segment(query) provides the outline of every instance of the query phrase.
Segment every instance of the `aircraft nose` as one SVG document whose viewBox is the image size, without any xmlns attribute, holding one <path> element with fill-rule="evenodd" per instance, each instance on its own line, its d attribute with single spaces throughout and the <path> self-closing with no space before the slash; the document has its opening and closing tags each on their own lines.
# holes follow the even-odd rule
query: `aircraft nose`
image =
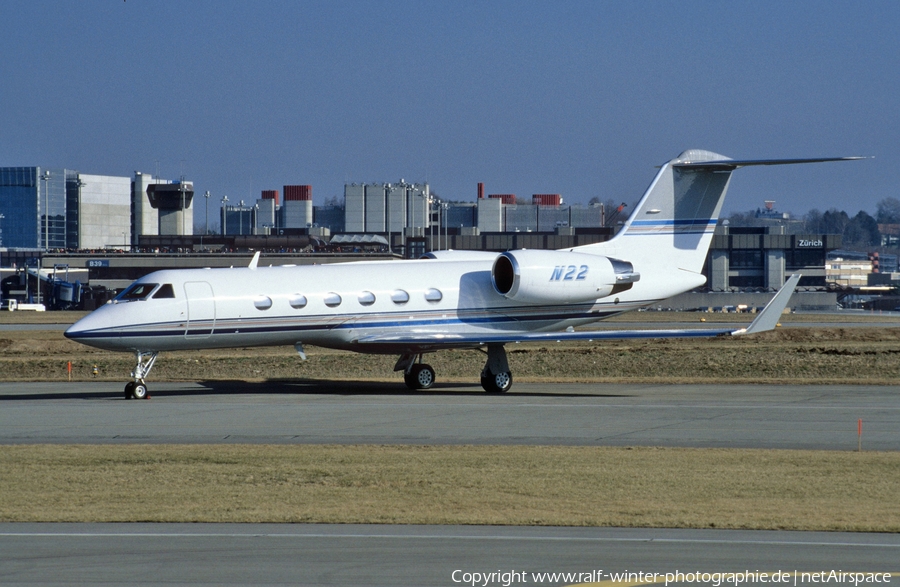
<svg viewBox="0 0 900 587">
<path fill-rule="evenodd" d="M 64 337 L 74 340 L 82 340 L 89 337 L 90 333 L 99 329 L 102 326 L 101 321 L 94 312 L 82 318 L 65 330 Z"/>
<path fill-rule="evenodd" d="M 98 348 L 109 350 L 121 350 L 129 347 L 124 347 L 117 331 L 116 325 L 121 323 L 121 319 L 117 322 L 109 310 L 109 306 L 103 306 L 74 323 L 64 332 L 64 336 L 79 343 Z"/>
<path fill-rule="evenodd" d="M 83 318 L 78 321 L 67 328 L 64 332 L 64 336 L 70 339 L 77 340 L 82 337 L 85 331 L 83 323 L 85 318 Z"/>
<path fill-rule="evenodd" d="M 78 339 L 81 334 L 82 334 L 82 330 L 77 322 L 73 324 L 64 331 L 64 337 L 71 339 Z"/>
</svg>

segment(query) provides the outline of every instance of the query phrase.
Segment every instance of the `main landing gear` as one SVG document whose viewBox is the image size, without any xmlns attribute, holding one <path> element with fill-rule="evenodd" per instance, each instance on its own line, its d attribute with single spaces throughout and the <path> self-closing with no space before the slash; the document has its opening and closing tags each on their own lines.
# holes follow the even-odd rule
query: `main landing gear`
<svg viewBox="0 0 900 587">
<path fill-rule="evenodd" d="M 488 345 L 487 356 L 487 360 L 481 374 L 481 384 L 487 393 L 505 393 L 511 388 L 513 380 L 512 375 L 507 360 L 505 349 L 503 345 Z"/>
<path fill-rule="evenodd" d="M 421 362 L 422 358 L 422 354 L 414 354 L 408 353 L 401 356 L 394 368 L 395 371 L 404 371 L 404 381 L 407 387 L 412 390 L 419 390 L 428 389 L 432 387 L 435 381 L 435 371 L 431 366 Z"/>
<path fill-rule="evenodd" d="M 487 393 L 505 393 L 511 388 L 513 380 L 509 367 L 504 345 L 487 345 L 487 360 L 481 374 L 481 385 Z M 394 368 L 395 371 L 403 371 L 405 385 L 412 390 L 422 390 L 431 388 L 435 381 L 435 370 L 429 365 L 422 363 L 422 354 L 407 353 L 401 356 Z"/>
<path fill-rule="evenodd" d="M 149 399 L 150 395 L 147 387 L 144 378 L 148 376 L 154 364 L 158 354 L 157 352 L 149 352 L 135 351 L 137 364 L 131 375 L 134 380 L 126 384 L 124 391 L 124 399 Z"/>
</svg>

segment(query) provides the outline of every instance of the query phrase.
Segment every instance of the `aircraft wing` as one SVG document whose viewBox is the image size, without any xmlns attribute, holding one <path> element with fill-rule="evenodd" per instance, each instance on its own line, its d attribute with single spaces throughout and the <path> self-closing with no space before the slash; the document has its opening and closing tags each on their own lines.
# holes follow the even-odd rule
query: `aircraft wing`
<svg viewBox="0 0 900 587">
<path fill-rule="evenodd" d="M 739 329 L 677 329 L 655 330 L 619 330 L 544 332 L 526 332 L 472 333 L 411 332 L 385 333 L 362 337 L 355 342 L 362 346 L 382 346 L 414 348 L 422 352 L 430 350 L 459 347 L 479 347 L 488 345 L 527 342 L 540 342 L 585 341 L 643 338 L 688 338 L 744 335 L 767 331 L 775 328 L 801 276 L 793 274 L 748 327 Z"/>
</svg>

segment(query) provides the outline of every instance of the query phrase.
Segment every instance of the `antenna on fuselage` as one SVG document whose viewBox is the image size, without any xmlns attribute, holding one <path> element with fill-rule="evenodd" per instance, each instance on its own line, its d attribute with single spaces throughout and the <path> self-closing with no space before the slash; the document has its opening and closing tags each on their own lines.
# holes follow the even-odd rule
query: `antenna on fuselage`
<svg viewBox="0 0 900 587">
<path fill-rule="evenodd" d="M 248 266 L 250 270 L 255 270 L 257 267 L 258 263 L 261 253 L 261 251 L 257 251 L 254 255 L 251 261 Z"/>
</svg>

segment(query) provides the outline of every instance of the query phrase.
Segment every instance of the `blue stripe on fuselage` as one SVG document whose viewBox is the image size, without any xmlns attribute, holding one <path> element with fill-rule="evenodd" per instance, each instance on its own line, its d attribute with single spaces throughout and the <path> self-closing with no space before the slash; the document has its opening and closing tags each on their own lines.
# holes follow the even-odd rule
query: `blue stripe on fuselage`
<svg viewBox="0 0 900 587">
<path fill-rule="evenodd" d="M 85 331 L 66 332 L 66 336 L 74 340 L 98 338 L 145 338 L 150 337 L 236 334 L 321 331 L 347 329 L 383 329 L 438 326 L 477 325 L 488 328 L 494 325 L 591 318 L 599 320 L 611 315 L 621 313 L 622 309 L 611 311 L 592 311 L 593 303 L 576 306 L 568 306 L 569 311 L 559 311 L 535 314 L 523 314 L 531 308 L 509 308 L 484 311 L 479 309 L 478 315 L 467 316 L 465 311 L 456 313 L 453 317 L 442 317 L 448 312 L 439 310 L 430 313 L 442 315 L 430 318 L 421 314 L 417 318 L 400 320 L 396 318 L 365 320 L 370 314 L 340 315 L 317 315 L 306 318 L 299 322 L 297 317 L 291 316 L 251 319 L 216 319 L 214 327 L 209 327 L 208 321 L 192 322 L 191 328 L 186 335 L 184 321 L 149 323 L 124 327 L 111 327 Z M 404 315 L 408 317 L 409 313 L 395 312 L 390 316 Z M 653 301 L 644 301 L 637 305 L 645 305 Z M 270 324 L 287 321 L 287 324 Z"/>
</svg>

